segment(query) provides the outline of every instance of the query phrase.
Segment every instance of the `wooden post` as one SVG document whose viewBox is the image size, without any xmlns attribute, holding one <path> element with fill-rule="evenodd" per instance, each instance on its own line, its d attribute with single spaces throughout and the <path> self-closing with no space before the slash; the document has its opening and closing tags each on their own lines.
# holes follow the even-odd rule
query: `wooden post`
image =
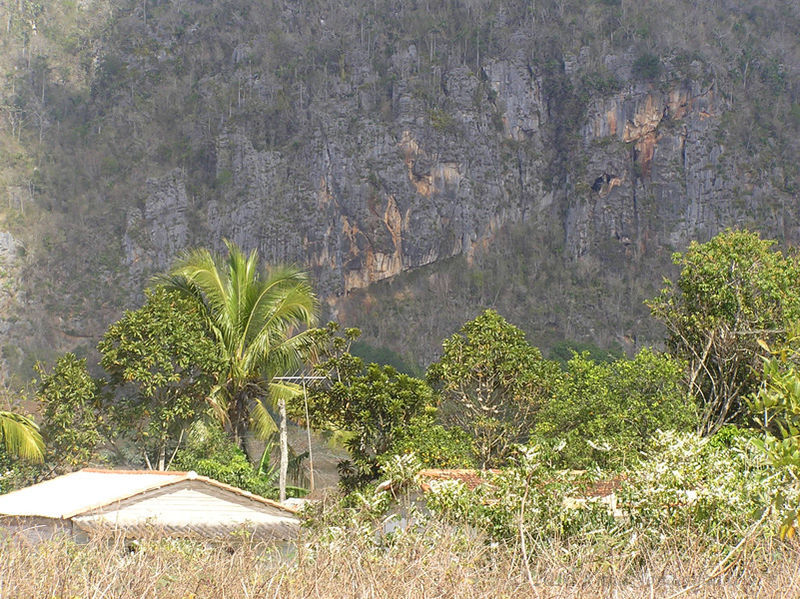
<svg viewBox="0 0 800 599">
<path fill-rule="evenodd" d="M 313 492 L 315 487 L 314 478 L 314 470 L 313 457 L 312 442 L 310 422 L 308 408 L 307 390 L 305 380 L 303 380 L 304 404 L 307 433 L 309 460 L 309 493 Z"/>
</svg>

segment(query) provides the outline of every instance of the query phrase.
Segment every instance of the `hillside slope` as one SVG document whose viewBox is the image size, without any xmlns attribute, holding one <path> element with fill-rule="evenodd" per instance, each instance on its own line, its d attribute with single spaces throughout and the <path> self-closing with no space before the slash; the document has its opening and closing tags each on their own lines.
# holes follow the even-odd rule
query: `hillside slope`
<svg viewBox="0 0 800 599">
<path fill-rule="evenodd" d="M 367 342 L 399 351 L 416 363 L 431 359 L 441 338 L 485 306 L 495 306 L 545 346 L 565 337 L 631 349 L 660 335 L 642 303 L 670 273 L 669 256 L 693 239 L 704 240 L 726 226 L 748 226 L 787 243 L 799 241 L 800 8 L 793 0 L 544 1 L 457 0 L 452 2 L 185 0 L 11 0 L 1 3 L 0 153 L 0 255 L 0 344 L 8 372 L 27 374 L 32 360 L 69 348 L 90 347 L 111 319 L 138 300 L 149 276 L 167 266 L 177 251 L 198 244 L 221 249 L 223 237 L 260 250 L 267 260 L 308 264 L 330 315 L 364 329 Z"/>
</svg>

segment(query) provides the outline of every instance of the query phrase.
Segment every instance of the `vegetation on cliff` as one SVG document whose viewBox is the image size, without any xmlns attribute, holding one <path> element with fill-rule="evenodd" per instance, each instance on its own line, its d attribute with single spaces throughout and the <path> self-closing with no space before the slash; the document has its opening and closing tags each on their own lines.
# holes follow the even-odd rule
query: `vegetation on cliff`
<svg viewBox="0 0 800 599">
<path fill-rule="evenodd" d="M 61 351 L 92 348 L 108 322 L 141 300 L 142 284 L 151 273 L 164 269 L 177 251 L 207 240 L 219 251 L 224 236 L 257 248 L 268 261 L 305 263 L 345 324 L 360 324 L 366 343 L 402 352 L 414 342 L 417 366 L 434 358 L 441 340 L 487 307 L 496 308 L 523 328 L 545 348 L 565 338 L 633 351 L 661 336 L 640 302 L 653 294 L 670 252 L 736 223 L 760 229 L 783 242 L 799 239 L 791 218 L 797 211 L 798 69 L 799 8 L 791 1 L 660 2 L 471 0 L 447 3 L 195 1 L 109 0 L 39 2 L 26 0 L 1 5 L 0 72 L 0 219 L 3 298 L 3 359 L 18 383 L 30 375 L 35 358 L 51 360 Z M 452 310 L 436 310 L 445 298 Z M 366 311 L 370 323 L 355 322 Z"/>
</svg>

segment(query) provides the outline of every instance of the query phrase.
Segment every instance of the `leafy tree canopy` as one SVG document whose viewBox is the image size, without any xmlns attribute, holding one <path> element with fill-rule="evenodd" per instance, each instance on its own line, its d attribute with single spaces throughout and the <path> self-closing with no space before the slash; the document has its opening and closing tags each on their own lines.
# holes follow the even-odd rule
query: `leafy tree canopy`
<svg viewBox="0 0 800 599">
<path fill-rule="evenodd" d="M 646 448 L 657 430 L 688 430 L 696 423 L 695 407 L 689 402 L 681 383 L 682 364 L 669 356 L 644 349 L 632 359 L 622 358 L 610 363 L 596 362 L 587 354 L 573 356 L 552 398 L 539 413 L 535 429 L 538 437 L 564 443 L 557 456 L 565 468 L 585 468 L 590 466 L 619 467 L 636 461 L 640 452 Z"/>
<path fill-rule="evenodd" d="M 49 373 L 41 363 L 35 366 L 40 377 L 36 396 L 41 406 L 43 423 L 42 432 L 47 449 L 47 460 L 56 472 L 70 471 L 88 464 L 95 455 L 96 449 L 102 438 L 101 431 L 105 423 L 102 410 L 103 398 L 102 391 L 103 381 L 93 378 L 88 371 L 85 359 L 78 359 L 73 353 L 68 353 L 59 358 L 53 370 Z"/>
<path fill-rule="evenodd" d="M 648 303 L 654 316 L 666 325 L 668 332 L 667 344 L 674 355 L 688 363 L 687 383 L 700 408 L 700 431 L 708 435 L 742 414 L 745 397 L 758 387 L 763 351 L 758 341 L 773 343 L 784 339 L 787 326 L 800 317 L 800 264 L 795 254 L 785 255 L 774 249 L 775 242 L 761 239 L 757 233 L 727 230 L 705 243 L 692 242 L 685 253 L 676 253 L 672 260 L 682 268 L 676 282 L 667 281 L 660 295 Z"/>
<path fill-rule="evenodd" d="M 468 434 L 459 428 L 447 428 L 437 422 L 431 414 L 424 414 L 413 419 L 408 426 L 400 427 L 396 433 L 394 442 L 388 453 L 392 455 L 401 455 L 414 454 L 422 467 L 429 468 L 472 468 L 476 467 L 473 443 Z"/>
<path fill-rule="evenodd" d="M 364 365 L 363 361 L 349 353 L 350 345 L 361 333 L 356 329 L 346 329 L 343 335 L 338 335 L 338 325 L 330 322 L 327 327 L 314 332 L 320 361 L 315 369 L 316 373 L 324 376 L 325 380 L 315 382 L 309 390 L 308 399 L 309 418 L 315 427 L 344 433 L 345 444 L 353 460 L 339 464 L 344 484 L 351 486 L 373 479 L 379 472 L 379 457 L 393 449 L 404 431 L 422 415 L 435 413 L 432 389 L 423 381 L 399 372 L 391 366 L 374 364 Z"/>
<path fill-rule="evenodd" d="M 136 440 L 142 448 L 147 464 L 152 463 L 147 453 L 154 450 L 159 471 L 167 468 L 167 445 L 178 443 L 186 426 L 203 412 L 208 394 L 223 366 L 217 348 L 205 325 L 205 320 L 197 304 L 175 291 L 159 287 L 148 291 L 145 305 L 137 310 L 126 312 L 122 319 L 110 326 L 97 347 L 102 355 L 101 364 L 110 376 L 110 381 L 121 394 L 112 413 L 118 422 L 133 430 Z"/>
<path fill-rule="evenodd" d="M 478 462 L 485 467 L 497 464 L 506 458 L 514 444 L 525 442 L 534 426 L 537 412 L 553 393 L 562 373 L 557 364 L 543 359 L 539 350 L 528 343 L 523 332 L 509 323 L 495 311 L 487 310 L 475 319 L 466 323 L 456 334 L 444 341 L 442 357 L 428 369 L 428 381 L 440 394 L 441 417 L 444 423 L 460 427 L 473 438 Z"/>
</svg>

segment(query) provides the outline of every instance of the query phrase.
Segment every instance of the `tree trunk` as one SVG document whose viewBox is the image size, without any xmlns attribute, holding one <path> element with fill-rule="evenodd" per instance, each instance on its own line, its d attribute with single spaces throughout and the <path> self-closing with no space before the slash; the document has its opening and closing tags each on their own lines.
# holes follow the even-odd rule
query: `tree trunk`
<svg viewBox="0 0 800 599">
<path fill-rule="evenodd" d="M 282 503 L 286 498 L 286 489 L 288 466 L 288 439 L 287 422 L 286 405 L 285 400 L 281 398 L 279 401 L 280 421 L 280 460 L 279 483 L 279 498 Z"/>
<path fill-rule="evenodd" d="M 234 444 L 242 450 L 250 463 L 253 462 L 247 448 L 246 438 L 249 428 L 249 423 L 246 414 L 245 404 L 246 400 L 238 393 L 234 399 L 234 403 L 229 412 L 230 426 Z"/>
<path fill-rule="evenodd" d="M 166 444 L 164 441 L 161 445 L 159 450 L 158 461 L 158 471 L 166 471 Z"/>
</svg>

